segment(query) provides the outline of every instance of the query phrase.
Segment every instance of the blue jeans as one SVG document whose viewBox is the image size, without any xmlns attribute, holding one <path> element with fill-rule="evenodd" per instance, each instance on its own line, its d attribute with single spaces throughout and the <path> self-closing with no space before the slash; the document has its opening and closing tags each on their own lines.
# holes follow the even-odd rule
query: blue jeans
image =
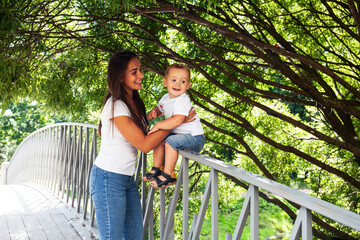
<svg viewBox="0 0 360 240">
<path fill-rule="evenodd" d="M 106 171 L 94 165 L 91 171 L 90 180 L 90 192 L 95 208 L 96 217 L 100 240 L 119 240 L 123 239 L 142 240 L 144 232 L 143 230 L 142 215 L 139 193 L 133 176 L 129 176 Z"/>
<path fill-rule="evenodd" d="M 205 136 L 203 135 L 198 135 L 194 136 L 190 134 L 178 134 L 170 133 L 164 140 L 164 142 L 166 142 L 175 150 L 182 150 L 193 151 L 198 153 L 203 149 L 205 141 Z"/>
</svg>

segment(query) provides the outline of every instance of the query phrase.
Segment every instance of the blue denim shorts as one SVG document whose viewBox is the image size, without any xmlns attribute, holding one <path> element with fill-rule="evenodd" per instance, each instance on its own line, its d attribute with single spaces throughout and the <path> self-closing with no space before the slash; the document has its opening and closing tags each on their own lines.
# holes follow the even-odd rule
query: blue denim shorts
<svg viewBox="0 0 360 240">
<path fill-rule="evenodd" d="M 199 153 L 202 149 L 204 145 L 205 141 L 205 136 L 203 135 L 198 135 L 194 136 L 190 134 L 178 134 L 170 133 L 164 140 L 164 142 L 166 142 L 175 150 L 182 150 L 193 151 Z"/>
</svg>

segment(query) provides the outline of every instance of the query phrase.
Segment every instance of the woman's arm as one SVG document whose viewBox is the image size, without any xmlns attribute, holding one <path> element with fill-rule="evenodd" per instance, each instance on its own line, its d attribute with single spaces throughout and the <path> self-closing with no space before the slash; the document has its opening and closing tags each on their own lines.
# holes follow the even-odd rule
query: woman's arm
<svg viewBox="0 0 360 240">
<path fill-rule="evenodd" d="M 171 117 L 167 119 L 156 123 L 152 129 L 150 130 L 148 134 L 151 134 L 161 129 L 164 130 L 171 130 L 179 126 L 183 123 L 187 123 L 192 122 L 195 120 L 196 120 L 196 112 L 194 108 L 192 106 L 190 110 L 188 116 L 180 115 L 174 115 Z M 160 112 L 158 109 L 157 110 Z"/>
<path fill-rule="evenodd" d="M 130 117 L 126 116 L 118 116 L 112 119 L 112 120 L 117 128 L 126 140 L 136 148 L 141 151 L 147 153 L 163 141 L 164 138 L 169 134 L 170 130 L 160 130 L 153 134 L 145 135 L 142 131 L 133 121 Z"/>
<path fill-rule="evenodd" d="M 186 117 L 185 115 L 173 115 L 173 116 L 165 120 L 157 122 L 154 126 L 149 132 L 148 134 L 151 134 L 158 131 L 159 130 L 171 130 L 181 125 L 184 121 Z"/>
</svg>

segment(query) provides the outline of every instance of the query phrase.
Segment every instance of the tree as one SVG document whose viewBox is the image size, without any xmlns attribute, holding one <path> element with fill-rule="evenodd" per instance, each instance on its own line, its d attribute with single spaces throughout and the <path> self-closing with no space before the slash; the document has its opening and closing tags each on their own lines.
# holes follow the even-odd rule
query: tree
<svg viewBox="0 0 360 240">
<path fill-rule="evenodd" d="M 17 103 L 9 102 L 9 108 L 5 111 L 0 120 L 0 164 L 5 161 L 9 161 L 11 157 L 24 138 L 28 136 L 29 134 L 46 125 L 46 124 L 53 123 L 64 120 L 64 117 L 57 117 L 53 115 L 46 114 L 42 111 L 40 106 L 35 102 L 29 102 L 28 100 L 24 100 Z"/>
<path fill-rule="evenodd" d="M 358 1 L 316 1 L 312 0 L 234 1 L 186 1 L 180 2 L 161 0 L 151 3 L 147 1 L 136 1 L 123 5 L 118 0 L 102 1 L 45 1 L 29 0 L 19 3 L 4 1 L 1 10 L 2 22 L 0 30 L 2 44 L 0 73 L 3 80 L 1 101 L 6 103 L 15 96 L 31 95 L 53 106 L 57 103 L 67 108 L 78 109 L 78 105 L 72 105 L 73 100 L 88 96 L 84 102 L 100 107 L 99 95 L 103 94 L 104 82 L 99 80 L 104 74 L 104 66 L 111 53 L 124 48 L 136 51 L 140 56 L 145 69 L 149 71 L 147 79 L 155 79 L 144 83 L 143 98 L 151 105 L 162 92 L 158 75 L 162 75 L 165 68 L 172 62 L 183 62 L 192 68 L 192 87 L 190 94 L 200 113 L 207 131 L 208 151 L 221 154 L 226 148 L 237 154 L 232 163 L 288 185 L 294 184 L 294 170 L 304 173 L 308 185 L 318 197 L 359 213 L 360 189 L 359 175 L 360 155 L 359 123 L 360 91 L 360 5 Z M 322 228 L 315 231 L 317 237 L 337 236 L 341 238 L 352 238 L 346 229 L 315 217 L 314 221 Z M 72 81 L 66 86 L 52 86 L 51 76 L 62 75 L 71 68 L 73 62 L 80 68 L 70 73 Z M 67 93 L 76 93 L 70 102 L 65 98 L 54 99 L 53 89 L 57 89 L 63 97 Z M 96 76 L 85 85 L 93 87 L 80 91 L 81 84 L 92 72 Z M 276 202 L 294 218 L 294 213 L 282 203 Z M 86 61 L 73 61 L 80 51 Z M 261 193 L 265 199 L 272 201 L 271 196 Z M 48 72 L 42 71 L 47 62 Z M 89 69 L 90 73 L 82 73 L 84 69 Z"/>
</svg>

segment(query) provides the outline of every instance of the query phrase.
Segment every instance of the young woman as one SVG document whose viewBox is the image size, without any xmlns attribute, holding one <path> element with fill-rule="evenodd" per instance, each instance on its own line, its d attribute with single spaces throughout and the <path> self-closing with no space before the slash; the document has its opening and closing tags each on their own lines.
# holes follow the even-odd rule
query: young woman
<svg viewBox="0 0 360 240">
<path fill-rule="evenodd" d="M 142 87 L 142 80 L 144 76 L 141 69 L 141 65 L 135 53 L 128 51 L 120 51 L 113 55 L 108 64 L 108 88 L 109 92 L 105 100 L 101 116 L 101 120 L 99 126 L 99 133 L 102 137 L 100 150 L 91 172 L 90 181 L 90 189 L 95 208 L 100 240 L 111 239 L 115 240 L 124 239 L 133 239 L 138 240 L 143 239 L 142 214 L 139 195 L 133 176 L 135 171 L 135 165 L 137 157 L 137 150 L 148 152 L 161 142 L 169 132 L 163 131 L 156 135 L 146 135 L 147 131 L 147 123 L 144 103 L 140 97 L 138 92 Z"/>
<path fill-rule="evenodd" d="M 138 150 L 147 153 L 156 146 L 171 132 L 167 130 L 161 130 L 147 136 L 147 124 L 145 106 L 138 92 L 142 87 L 142 80 L 144 76 L 142 71 L 140 62 L 135 53 L 128 51 L 119 51 L 111 57 L 108 66 L 108 88 L 109 92 L 105 100 L 101 115 L 101 120 L 99 126 L 99 133 L 102 138 L 100 150 L 92 169 L 90 179 L 90 191 L 95 207 L 96 216 L 100 240 L 111 239 L 111 240 L 130 239 L 139 240 L 143 238 L 142 214 L 139 195 L 136 184 L 133 177 L 135 170 L 135 166 Z"/>
</svg>

